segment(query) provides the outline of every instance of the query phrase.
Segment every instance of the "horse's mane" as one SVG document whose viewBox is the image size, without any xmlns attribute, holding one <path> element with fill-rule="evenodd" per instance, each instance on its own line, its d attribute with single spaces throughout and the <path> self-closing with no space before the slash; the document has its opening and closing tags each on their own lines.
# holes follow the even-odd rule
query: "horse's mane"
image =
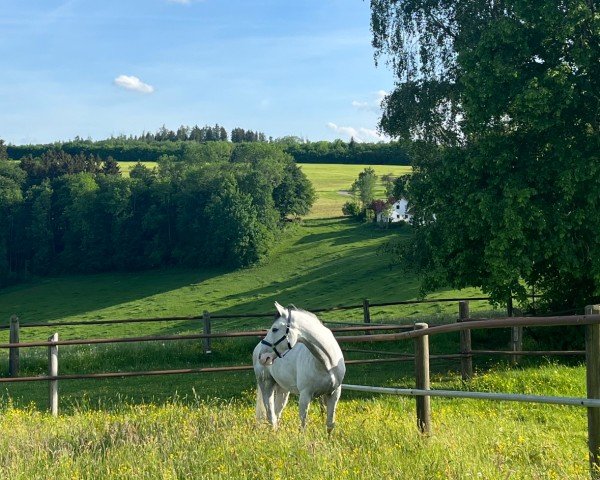
<svg viewBox="0 0 600 480">
<path fill-rule="evenodd" d="M 322 321 L 313 313 L 303 309 L 297 308 L 295 305 L 291 304 L 287 307 L 295 311 L 300 312 L 306 314 L 318 322 L 322 325 L 324 325 Z"/>
<path fill-rule="evenodd" d="M 313 313 L 309 311 L 299 308 L 292 304 L 291 304 L 286 307 L 287 308 L 297 312 L 305 314 L 315 320 L 320 324 L 324 326 L 324 323 Z M 275 313 L 274 318 L 276 321 L 279 317 L 279 313 Z"/>
</svg>

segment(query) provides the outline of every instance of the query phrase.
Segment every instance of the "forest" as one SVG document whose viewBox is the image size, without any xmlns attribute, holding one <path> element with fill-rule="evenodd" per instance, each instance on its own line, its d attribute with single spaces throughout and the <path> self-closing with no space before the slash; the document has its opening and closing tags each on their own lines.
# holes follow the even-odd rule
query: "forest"
<svg viewBox="0 0 600 480">
<path fill-rule="evenodd" d="M 242 267 L 255 263 L 267 256 L 286 218 L 306 214 L 314 201 L 314 189 L 290 155 L 277 146 L 266 143 L 243 143 L 232 149 L 218 149 L 219 155 L 199 149 L 177 161 L 177 157 L 162 155 L 156 169 L 150 169 L 140 163 L 134 166 L 129 177 L 121 177 L 116 160 L 88 153 L 71 154 L 60 148 L 47 149 L 38 156 L 27 155 L 19 162 L 9 161 L 6 148 L 0 141 L 0 284 L 6 284 L 31 275 L 140 269 L 181 265 Z"/>
<path fill-rule="evenodd" d="M 410 145 L 397 142 L 383 143 L 360 143 L 351 139 L 348 143 L 341 140 L 312 142 L 293 136 L 288 136 L 274 139 L 261 132 L 235 127 L 228 136 L 228 132 L 221 126 L 217 124 L 213 126 L 195 127 L 180 126 L 176 131 L 162 127 L 154 133 L 145 132 L 138 136 L 120 136 L 97 141 L 85 140 L 78 137 L 71 141 L 42 145 L 7 145 L 7 153 L 10 159 L 19 160 L 30 155 L 36 157 L 51 149 L 59 149 L 71 155 L 94 155 L 105 159 L 109 157 L 121 162 L 158 161 L 161 156 L 168 155 L 180 160 L 199 155 L 203 157 L 209 155 L 223 159 L 229 158 L 236 145 L 244 143 L 266 143 L 279 146 L 298 163 L 311 163 L 409 165 L 410 161 L 407 152 Z"/>
</svg>

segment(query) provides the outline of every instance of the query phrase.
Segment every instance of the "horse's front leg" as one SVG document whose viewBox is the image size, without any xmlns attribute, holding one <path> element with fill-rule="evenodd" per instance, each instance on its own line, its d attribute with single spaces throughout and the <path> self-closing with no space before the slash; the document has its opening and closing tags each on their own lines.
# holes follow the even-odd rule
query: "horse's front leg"
<svg viewBox="0 0 600 480">
<path fill-rule="evenodd" d="M 282 412 L 286 405 L 288 401 L 289 396 L 289 392 L 277 384 L 276 384 L 274 388 L 274 402 L 275 414 L 278 420 L 281 420 Z"/>
<path fill-rule="evenodd" d="M 335 416 L 337 404 L 341 395 L 341 385 L 330 394 L 326 395 L 327 411 L 327 431 L 329 435 L 332 432 L 335 426 Z"/>
<path fill-rule="evenodd" d="M 277 416 L 275 410 L 275 398 L 274 400 L 275 386 L 276 386 L 275 382 L 263 382 L 260 384 L 260 388 L 263 402 L 265 407 L 267 419 L 274 429 L 278 428 L 277 427 Z"/>
<path fill-rule="evenodd" d="M 301 427 L 304 431 L 307 419 L 309 406 L 312 399 L 312 393 L 310 393 L 306 390 L 301 390 L 299 398 L 299 411 L 300 417 Z"/>
</svg>

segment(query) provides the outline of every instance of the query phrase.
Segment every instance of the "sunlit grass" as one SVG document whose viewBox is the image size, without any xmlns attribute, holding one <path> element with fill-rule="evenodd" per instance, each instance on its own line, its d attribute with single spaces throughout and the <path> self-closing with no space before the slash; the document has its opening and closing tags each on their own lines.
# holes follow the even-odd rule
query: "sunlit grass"
<svg viewBox="0 0 600 480">
<path fill-rule="evenodd" d="M 311 181 L 317 193 L 318 197 L 316 202 L 307 218 L 322 218 L 333 217 L 342 215 L 341 211 L 343 204 L 352 199 L 347 193 L 357 176 L 367 165 L 314 164 L 313 164 L 300 164 L 302 170 Z M 387 174 L 398 176 L 411 172 L 411 167 L 392 165 L 370 165 L 379 177 L 376 192 L 376 198 L 385 198 L 385 191 L 381 181 L 381 176 Z"/>
<path fill-rule="evenodd" d="M 294 402 L 287 408 L 280 429 L 274 433 L 268 426 L 257 426 L 254 417 L 253 392 L 248 390 L 237 401 L 195 401 L 193 397 L 160 405 L 150 404 L 131 406 L 123 404 L 109 411 L 91 410 L 84 406 L 72 413 L 55 419 L 32 409 L 22 410 L 6 407 L 0 419 L 0 478 L 20 479 L 47 478 L 50 467 L 54 479 L 141 478 L 337 479 L 341 478 L 364 479 L 398 478 L 423 479 L 579 479 L 588 478 L 584 409 L 468 401 L 433 400 L 433 431 L 430 437 L 421 437 L 416 428 L 414 400 L 408 398 L 384 397 L 345 399 L 339 404 L 337 427 L 332 436 L 326 435 L 322 413 L 313 405 L 307 431 L 299 432 L 297 406 Z M 502 387 L 502 376 L 497 376 L 495 382 Z"/>
</svg>

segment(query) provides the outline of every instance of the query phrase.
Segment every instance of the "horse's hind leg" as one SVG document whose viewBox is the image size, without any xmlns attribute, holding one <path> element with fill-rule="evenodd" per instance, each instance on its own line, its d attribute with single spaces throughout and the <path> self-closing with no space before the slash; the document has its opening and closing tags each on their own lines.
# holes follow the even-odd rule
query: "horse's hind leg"
<svg viewBox="0 0 600 480">
<path fill-rule="evenodd" d="M 327 411 L 327 432 L 330 434 L 333 430 L 335 426 L 335 416 L 337 404 L 341 395 L 341 385 L 330 394 L 326 395 Z"/>
</svg>

